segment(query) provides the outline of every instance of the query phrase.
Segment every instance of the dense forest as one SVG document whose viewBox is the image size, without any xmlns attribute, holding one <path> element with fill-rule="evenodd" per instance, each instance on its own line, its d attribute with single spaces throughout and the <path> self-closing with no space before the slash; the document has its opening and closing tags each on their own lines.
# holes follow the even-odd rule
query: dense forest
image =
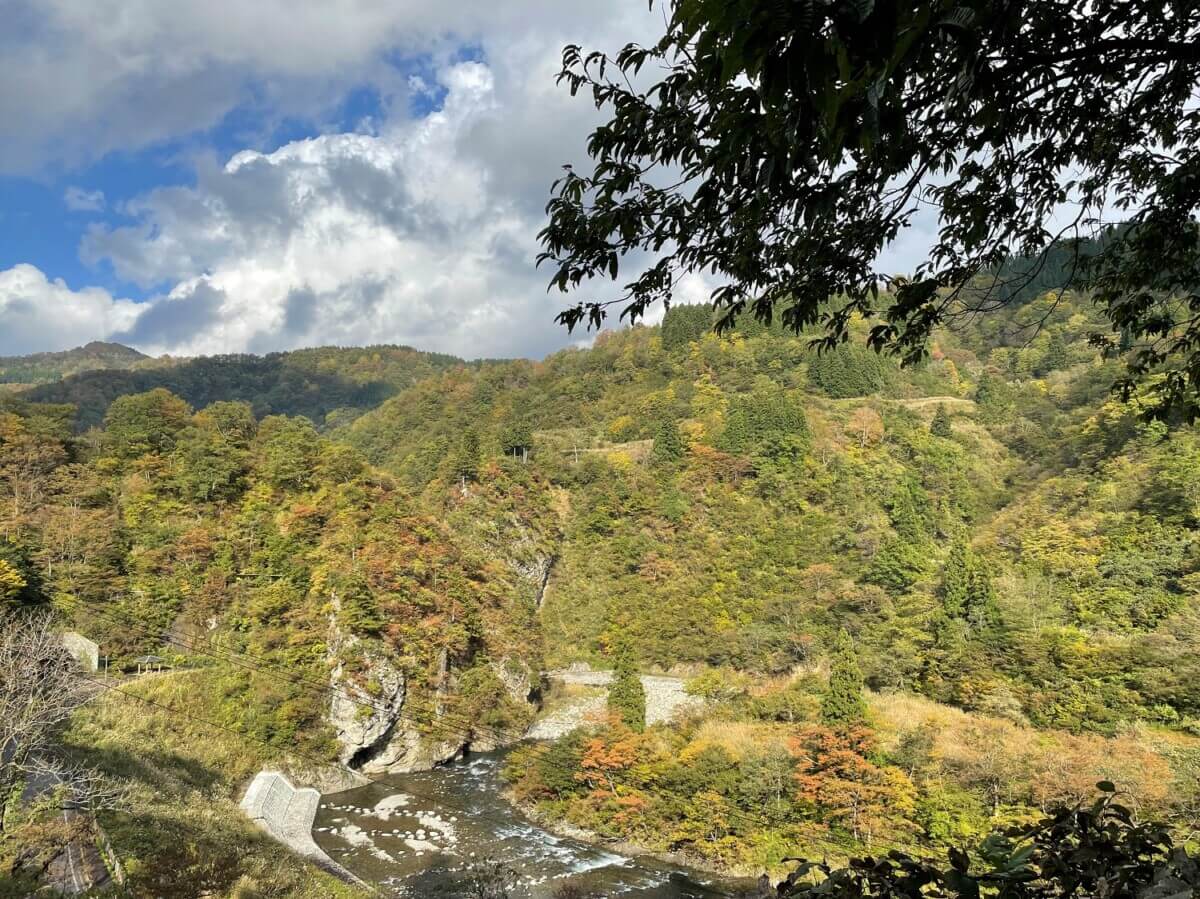
<svg viewBox="0 0 1200 899">
<path fill-rule="evenodd" d="M 75 349 L 59 352 L 49 352 L 13 357 L 0 357 L 0 385 L 9 385 L 11 389 L 26 386 L 54 382 L 71 375 L 98 370 L 121 370 L 135 367 L 149 361 L 149 357 L 133 349 L 117 344 L 96 341 Z"/>
<path fill-rule="evenodd" d="M 75 427 L 80 430 L 101 425 L 111 402 L 122 396 L 163 387 L 194 406 L 203 407 L 221 399 L 246 402 L 257 417 L 276 414 L 305 416 L 319 427 L 346 422 L 404 388 L 439 371 L 464 364 L 456 357 L 395 346 L 356 348 L 327 347 L 256 356 L 248 354 L 180 359 L 165 357 L 154 360 L 116 344 L 92 344 L 71 352 L 0 360 L 0 380 L 41 382 L 16 393 L 34 403 L 69 404 L 75 407 Z"/>
<path fill-rule="evenodd" d="M 401 716 L 407 763 L 430 762 L 522 732 L 544 699 L 539 672 L 572 663 L 683 675 L 703 710 L 672 726 L 619 715 L 509 757 L 513 795 L 542 817 L 734 871 L 778 870 L 791 855 L 891 846 L 948 847 L 1092 794 L 1097 780 L 1113 780 L 1188 841 L 1200 823 L 1200 608 L 1197 604 L 1200 446 L 1193 428 L 1151 423 L 1108 391 L 1116 369 L 1087 344 L 1096 312 L 1080 296 L 1035 295 L 1009 313 L 940 332 L 926 363 L 905 369 L 855 342 L 818 354 L 805 336 L 751 322 L 718 336 L 706 307 L 672 307 L 661 325 L 601 333 L 593 345 L 544 359 L 470 364 L 402 349 L 322 350 L 79 375 L 0 400 L 0 591 L 8 604 L 51 604 L 120 668 L 154 652 L 203 685 L 205 714 L 258 742 L 257 757 L 338 761 L 366 770 L 398 763 L 397 744 L 362 736 L 375 724 L 340 720 L 326 693 L 222 661 L 213 646 L 320 684 L 342 684 Z M 95 747 L 111 707 L 83 718 L 73 740 Z M 118 817 L 111 830 L 145 852 L 132 821 Z M 224 890 L 245 873 L 232 864 L 213 886 Z M 147 885 L 163 871 L 146 862 Z"/>
</svg>

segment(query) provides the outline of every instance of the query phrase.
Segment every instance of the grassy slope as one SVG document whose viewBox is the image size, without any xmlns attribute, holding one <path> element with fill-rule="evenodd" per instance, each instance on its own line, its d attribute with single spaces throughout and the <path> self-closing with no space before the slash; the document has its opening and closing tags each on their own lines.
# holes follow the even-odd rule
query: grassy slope
<svg viewBox="0 0 1200 899">
<path fill-rule="evenodd" d="M 221 714 L 211 673 L 200 671 L 160 675 L 121 688 L 179 711 L 174 714 L 117 693 L 103 694 L 76 716 L 67 738 L 78 756 L 131 783 L 131 797 L 126 809 L 101 815 L 103 825 L 129 876 L 129 893 L 135 897 L 228 897 L 232 899 L 330 899 L 365 895 L 314 868 L 262 834 L 246 818 L 236 803 L 250 778 L 265 764 L 287 765 L 288 760 L 230 732 L 200 722 L 198 718 L 219 722 Z"/>
</svg>

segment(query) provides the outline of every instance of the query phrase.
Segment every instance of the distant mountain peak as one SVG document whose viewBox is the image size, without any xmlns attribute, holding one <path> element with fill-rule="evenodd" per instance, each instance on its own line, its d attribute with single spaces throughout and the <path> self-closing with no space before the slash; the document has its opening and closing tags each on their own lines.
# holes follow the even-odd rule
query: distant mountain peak
<svg viewBox="0 0 1200 899">
<path fill-rule="evenodd" d="M 125 370 L 135 366 L 149 357 L 134 349 L 118 343 L 93 341 L 82 346 L 62 351 L 43 352 L 4 357 L 0 357 L 0 384 L 46 384 L 80 372 L 112 369 Z"/>
<path fill-rule="evenodd" d="M 133 348 L 118 343 L 95 340 L 72 350 L 65 351 L 65 354 L 76 353 L 122 355 L 134 359 L 146 359 L 150 357 Z"/>
</svg>

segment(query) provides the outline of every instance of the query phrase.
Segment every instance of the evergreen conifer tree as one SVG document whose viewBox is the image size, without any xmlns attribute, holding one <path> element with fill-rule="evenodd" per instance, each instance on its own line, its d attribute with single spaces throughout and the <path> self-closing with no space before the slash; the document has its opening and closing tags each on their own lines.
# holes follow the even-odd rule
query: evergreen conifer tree
<svg viewBox="0 0 1200 899">
<path fill-rule="evenodd" d="M 928 537 L 929 527 L 932 511 L 928 494 L 913 478 L 907 477 L 897 488 L 891 498 L 889 512 L 893 527 L 901 538 L 912 544 L 920 544 Z"/>
<path fill-rule="evenodd" d="M 821 702 L 821 718 L 826 725 L 836 728 L 847 728 L 866 722 L 867 712 L 863 691 L 863 679 L 852 640 L 846 631 L 842 629 L 835 644 L 829 681 Z"/>
<path fill-rule="evenodd" d="M 451 460 L 452 475 L 456 480 L 467 481 L 475 480 L 478 475 L 480 452 L 480 443 L 478 433 L 472 428 L 467 428 L 462 433 L 453 453 Z"/>
<path fill-rule="evenodd" d="M 524 462 L 528 461 L 529 452 L 532 446 L 532 428 L 529 422 L 521 417 L 507 422 L 501 433 L 501 443 L 504 454 L 520 459 Z"/>
<path fill-rule="evenodd" d="M 1040 367 L 1046 373 L 1067 368 L 1070 361 L 1068 346 L 1061 332 L 1055 332 L 1049 337 L 1044 358 Z"/>
<path fill-rule="evenodd" d="M 16 599 L 26 587 L 27 583 L 18 570 L 5 559 L 0 558 L 0 603 Z"/>
<path fill-rule="evenodd" d="M 959 535 L 954 541 L 943 567 L 942 577 L 938 592 L 945 615 L 950 618 L 964 620 L 973 630 L 986 631 L 999 625 L 999 611 L 994 590 L 986 563 L 973 552 L 963 535 Z"/>
<path fill-rule="evenodd" d="M 985 563 L 975 556 L 970 567 L 964 616 L 971 628 L 977 631 L 986 632 L 993 630 L 1000 624 L 1000 615 L 990 574 Z"/>
<path fill-rule="evenodd" d="M 943 404 L 939 406 L 930 426 L 930 433 L 934 436 L 948 438 L 952 436 L 951 420 L 946 408 Z"/>
<path fill-rule="evenodd" d="M 651 456 L 653 462 L 658 465 L 673 465 L 681 459 L 685 452 L 685 445 L 682 437 L 674 421 L 669 419 L 664 419 L 660 424 L 655 434 L 653 448 Z"/>
<path fill-rule="evenodd" d="M 623 639 L 618 645 L 615 655 L 613 679 L 609 687 L 608 700 L 608 708 L 617 715 L 632 731 L 641 732 L 645 730 L 646 715 L 645 692 L 638 673 L 632 649 Z"/>
<path fill-rule="evenodd" d="M 684 348 L 691 342 L 700 340 L 713 326 L 713 316 L 711 307 L 704 305 L 692 305 L 682 304 L 673 306 L 666 311 L 661 327 L 660 335 L 663 348 L 669 352 L 678 348 Z"/>
<path fill-rule="evenodd" d="M 952 618 L 962 617 L 967 609 L 968 599 L 972 578 L 973 557 L 964 535 L 959 535 L 954 539 L 943 567 L 942 578 L 938 593 L 945 614 Z"/>
</svg>

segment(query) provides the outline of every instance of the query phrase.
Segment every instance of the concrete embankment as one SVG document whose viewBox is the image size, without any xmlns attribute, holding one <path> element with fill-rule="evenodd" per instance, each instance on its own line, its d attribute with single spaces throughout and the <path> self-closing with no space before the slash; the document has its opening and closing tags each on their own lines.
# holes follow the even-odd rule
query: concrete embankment
<svg viewBox="0 0 1200 899">
<path fill-rule="evenodd" d="M 362 886 L 370 886 L 332 859 L 317 845 L 312 836 L 312 827 L 322 796 L 316 789 L 296 787 L 280 772 L 263 771 L 256 775 L 241 802 L 241 807 L 256 824 L 278 841 L 326 871 L 350 883 Z"/>
</svg>

